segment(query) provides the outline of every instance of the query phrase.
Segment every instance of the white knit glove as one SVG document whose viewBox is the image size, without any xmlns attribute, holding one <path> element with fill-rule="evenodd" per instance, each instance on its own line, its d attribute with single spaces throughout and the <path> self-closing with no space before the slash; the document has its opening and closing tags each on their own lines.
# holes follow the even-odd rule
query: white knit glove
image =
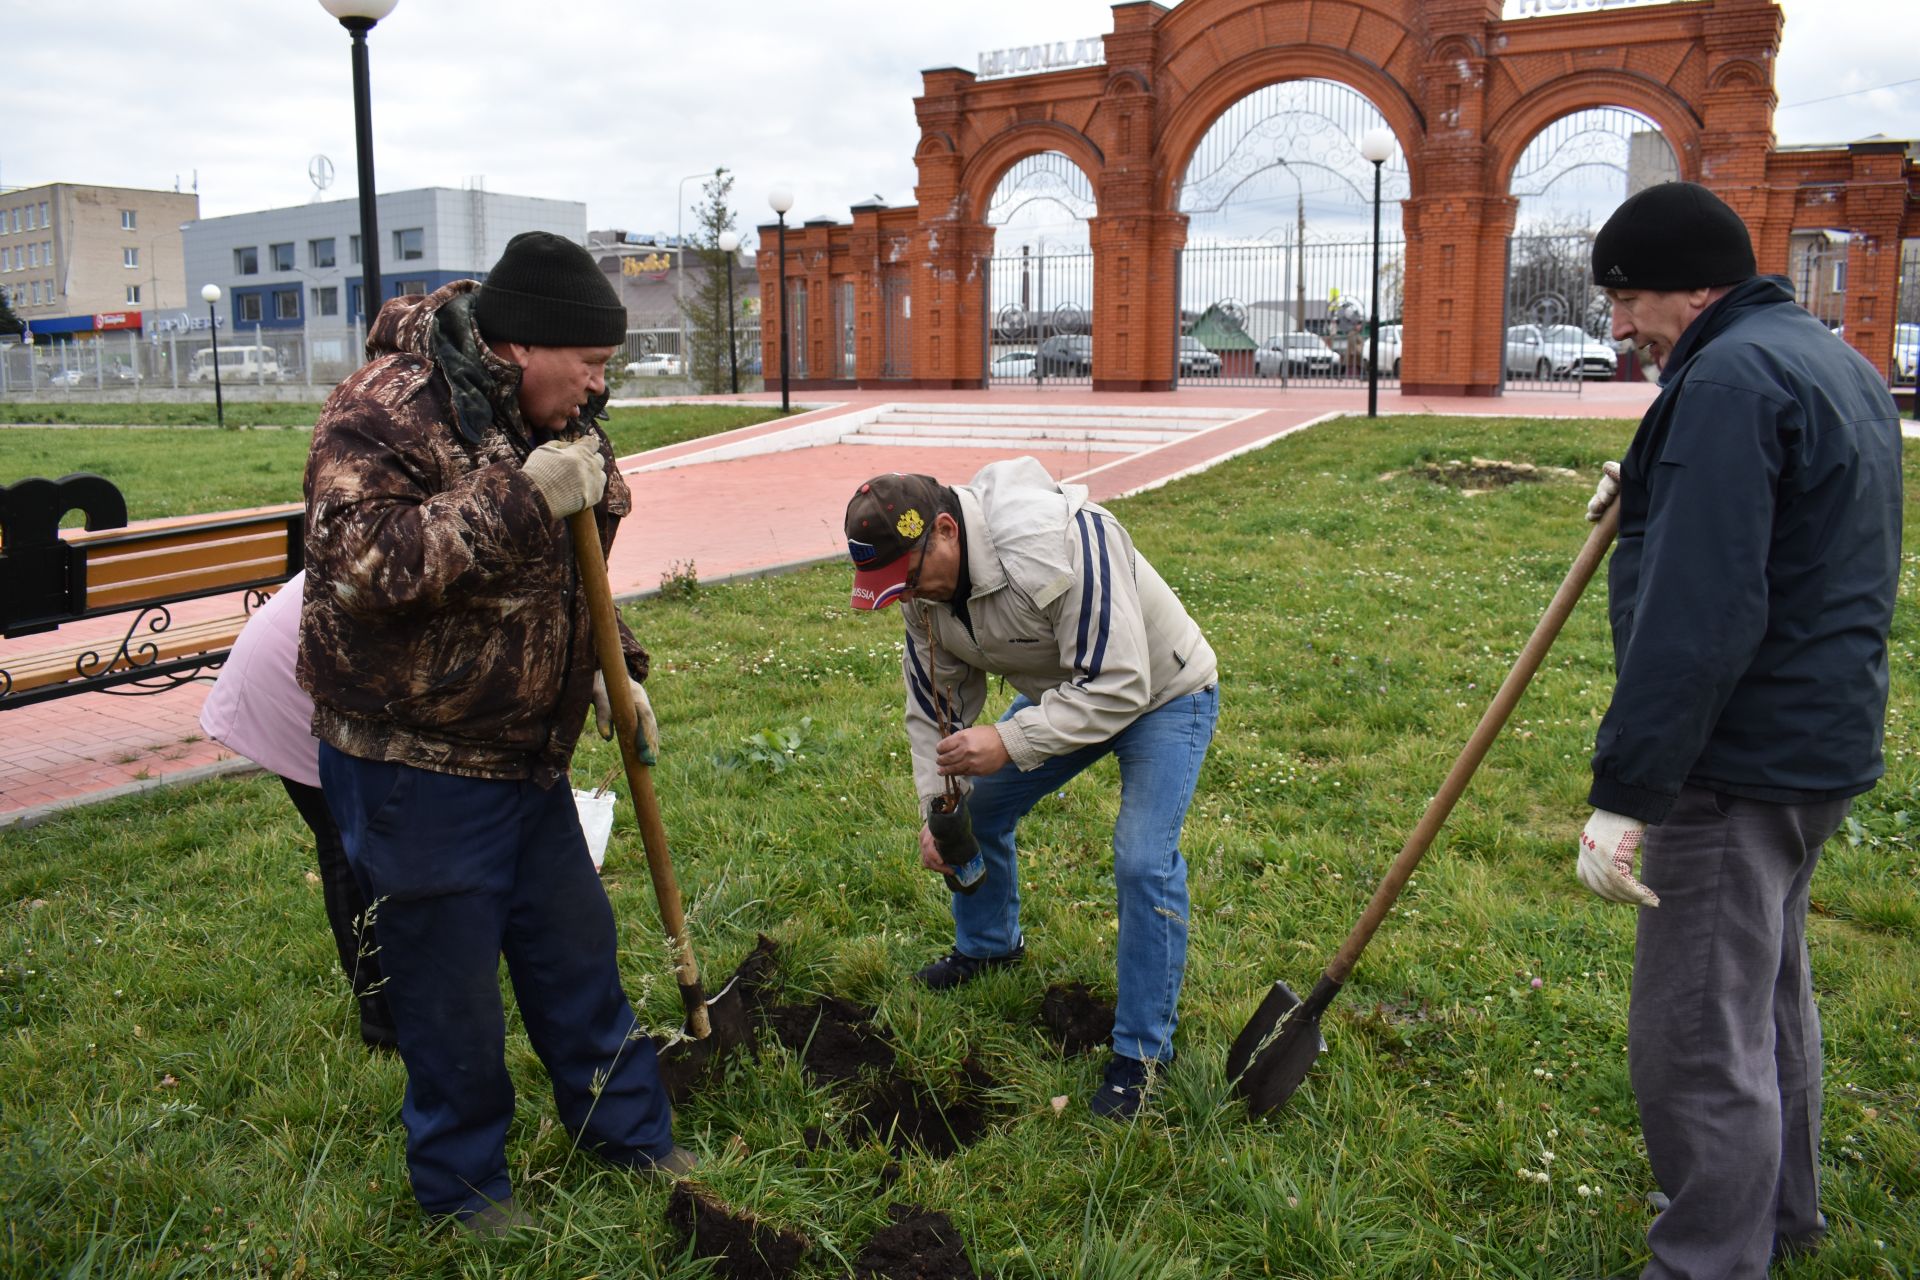
<svg viewBox="0 0 1920 1280">
<path fill-rule="evenodd" d="M 1587 507 L 1587 521 L 1598 522 L 1603 516 L 1608 507 L 1616 500 L 1620 489 L 1620 462 L 1609 461 L 1603 464 L 1602 473 L 1594 494 Z"/>
<path fill-rule="evenodd" d="M 1659 898 L 1634 877 L 1633 869 L 1646 824 L 1638 820 L 1596 809 L 1579 838 L 1578 874 L 1585 887 L 1600 897 L 1625 904 L 1659 907 Z"/>
<path fill-rule="evenodd" d="M 641 761 L 650 766 L 656 764 L 659 745 L 657 721 L 644 686 L 638 681 L 628 680 L 639 724 L 640 740 L 637 744 Z M 593 710 L 596 729 L 602 739 L 611 739 L 613 732 L 613 718 L 610 698 L 602 671 L 595 673 L 593 688 Z"/>
<path fill-rule="evenodd" d="M 597 435 L 588 433 L 568 443 L 548 442 L 533 451 L 523 465 L 523 471 L 540 491 L 551 513 L 557 517 L 565 517 L 598 504 L 606 486 L 606 475 Z"/>
</svg>

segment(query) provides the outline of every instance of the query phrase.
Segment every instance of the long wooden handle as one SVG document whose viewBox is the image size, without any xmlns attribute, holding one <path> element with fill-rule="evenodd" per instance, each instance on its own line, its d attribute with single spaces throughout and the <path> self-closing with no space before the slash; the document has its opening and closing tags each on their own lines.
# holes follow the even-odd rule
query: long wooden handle
<svg viewBox="0 0 1920 1280">
<path fill-rule="evenodd" d="M 648 766 L 639 759 L 637 747 L 638 719 L 619 633 L 607 568 L 591 507 L 567 517 L 580 579 L 589 605 L 595 649 L 609 699 L 618 742 L 661 917 L 674 953 L 677 979 L 688 1016 L 688 1028 L 695 1039 L 706 1039 L 711 1032 L 699 968 L 685 924 L 682 901 L 669 855 L 667 840 Z"/>
<path fill-rule="evenodd" d="M 1519 656 L 1439 790 L 1377 888 L 1362 915 L 1324 973 L 1334 983 L 1343 983 L 1437 834 L 1511 714 L 1601 562 L 1618 531 L 1619 503 L 1616 499 L 1596 525 Z"/>
</svg>

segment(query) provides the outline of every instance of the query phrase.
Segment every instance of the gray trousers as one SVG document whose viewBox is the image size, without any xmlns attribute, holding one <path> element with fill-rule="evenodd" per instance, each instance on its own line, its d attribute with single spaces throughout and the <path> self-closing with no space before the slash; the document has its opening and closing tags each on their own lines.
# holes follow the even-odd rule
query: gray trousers
<svg viewBox="0 0 1920 1280">
<path fill-rule="evenodd" d="M 1838 828 L 1851 806 L 1849 799 L 1797 805 L 1750 800 L 1688 786 L 1668 819 L 1645 833 L 1642 877 L 1662 905 L 1640 909 L 1629 1019 L 1629 1064 L 1652 1171 L 1671 1203 L 1648 1230 L 1651 1257 L 1641 1280 L 1757 1280 L 1765 1276 L 1773 1249 L 1812 1244 L 1826 1226 L 1817 1204 L 1822 1065 L 1820 1025 L 1812 994 L 1805 937 L 1809 885 L 1822 845 Z"/>
</svg>

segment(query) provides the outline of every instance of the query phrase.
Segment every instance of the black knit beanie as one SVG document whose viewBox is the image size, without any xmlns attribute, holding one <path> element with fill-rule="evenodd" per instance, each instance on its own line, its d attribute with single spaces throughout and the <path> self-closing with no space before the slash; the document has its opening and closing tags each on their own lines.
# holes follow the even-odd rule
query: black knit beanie
<svg viewBox="0 0 1920 1280">
<path fill-rule="evenodd" d="M 1737 213 L 1704 186 L 1685 182 L 1669 182 L 1647 188 L 1627 198 L 1605 223 L 1594 241 L 1592 256 L 1593 283 L 1602 288 L 1665 291 L 1679 291 L 1738 283 L 1756 275 L 1756 262 L 1748 229 Z"/>
<path fill-rule="evenodd" d="M 485 339 L 551 347 L 598 347 L 623 345 L 626 335 L 626 310 L 611 284 L 586 249 L 562 236 L 543 231 L 527 231 L 514 236 L 478 291 L 474 315 Z"/>
</svg>

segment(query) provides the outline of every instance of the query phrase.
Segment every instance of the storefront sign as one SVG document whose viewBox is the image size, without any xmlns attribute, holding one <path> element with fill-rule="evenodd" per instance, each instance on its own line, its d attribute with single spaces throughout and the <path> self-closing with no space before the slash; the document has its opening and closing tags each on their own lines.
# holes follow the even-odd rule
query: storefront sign
<svg viewBox="0 0 1920 1280">
<path fill-rule="evenodd" d="M 97 313 L 94 317 L 94 329 L 101 332 L 140 329 L 142 317 L 141 312 L 112 312 L 110 313 Z"/>
<path fill-rule="evenodd" d="M 185 333 L 193 331 L 202 331 L 209 328 L 209 319 L 204 316 L 197 316 L 185 311 L 166 317 L 157 317 L 149 331 L 155 335 L 171 333 Z M 224 329 L 225 317 L 217 317 L 216 324 Z"/>
<path fill-rule="evenodd" d="M 673 263 L 673 254 L 656 251 L 642 256 L 629 256 L 621 258 L 621 272 L 624 277 L 658 276 L 671 270 Z"/>
<path fill-rule="evenodd" d="M 1101 36 L 1072 42 L 1060 42 L 980 52 L 977 78 L 982 79 L 999 76 L 1029 74 L 1086 65 L 1096 65 L 1104 62 L 1104 41 Z"/>
</svg>

